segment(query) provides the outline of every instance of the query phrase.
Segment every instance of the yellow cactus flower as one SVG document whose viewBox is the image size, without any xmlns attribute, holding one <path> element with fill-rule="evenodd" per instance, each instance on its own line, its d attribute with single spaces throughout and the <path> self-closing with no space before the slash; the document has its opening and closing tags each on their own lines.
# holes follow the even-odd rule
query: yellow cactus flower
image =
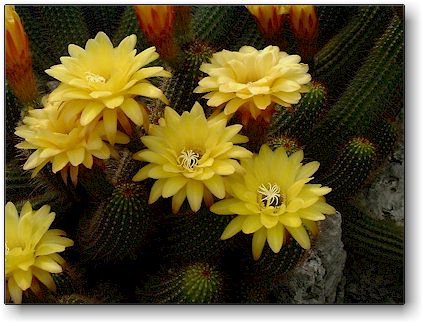
<svg viewBox="0 0 424 324">
<path fill-rule="evenodd" d="M 303 151 L 299 150 L 288 157 L 285 150 L 281 147 L 273 151 L 265 144 L 261 148 L 259 154 L 250 159 L 241 160 L 241 165 L 245 170 L 244 175 L 232 175 L 227 180 L 227 191 L 232 197 L 215 203 L 211 208 L 212 212 L 222 215 L 238 215 L 228 224 L 220 239 L 227 239 L 242 231 L 246 234 L 254 233 L 252 243 L 252 250 L 254 259 L 259 260 L 266 240 L 274 253 L 278 253 L 285 243 L 288 233 L 305 249 L 310 249 L 310 239 L 306 228 L 315 236 L 318 232 L 316 221 L 325 219 L 325 214 L 335 214 L 335 209 L 326 203 L 323 196 L 331 191 L 331 188 L 323 187 L 318 184 L 307 184 L 314 178 L 310 177 L 318 170 L 319 163 L 315 161 L 302 165 Z"/>
<path fill-rule="evenodd" d="M 153 77 L 168 77 L 172 75 L 161 67 L 156 66 L 141 68 L 159 58 L 153 46 L 136 55 L 135 45 L 137 40 L 135 35 L 129 36 L 122 40 L 118 47 L 114 48 L 108 36 L 100 31 L 95 38 L 87 41 L 85 49 L 73 44 L 69 45 L 68 49 L 70 56 L 61 57 L 62 64 L 56 65 L 45 71 L 51 76 L 62 82 L 49 96 L 49 100 L 53 102 L 67 102 L 73 100 L 80 100 L 86 104 L 81 111 L 80 124 L 85 126 L 98 117 L 102 115 L 108 141 L 113 145 L 117 134 L 117 122 L 119 122 L 126 132 L 130 131 L 128 118 L 139 126 L 148 123 L 144 106 L 135 100 L 136 95 L 151 98 L 157 98 L 168 104 L 168 101 L 162 91 L 150 83 L 146 78 Z M 62 110 L 74 105 L 64 105 L 59 108 Z"/>
<path fill-rule="evenodd" d="M 300 38 L 306 40 L 312 40 L 316 37 L 318 29 L 318 20 L 317 16 L 316 7 L 312 5 L 290 5 L 289 8 L 289 15 L 292 29 L 295 34 Z"/>
<path fill-rule="evenodd" d="M 23 102 L 28 102 L 37 97 L 37 90 L 34 73 L 32 67 L 32 61 L 30 53 L 28 37 L 24 30 L 22 23 L 13 5 L 5 5 L 5 36 L 6 76 L 9 84 L 17 98 Z"/>
<path fill-rule="evenodd" d="M 158 50 L 162 57 L 167 59 L 173 57 L 176 53 L 176 45 L 173 39 L 173 26 L 176 15 L 176 10 L 175 6 L 167 5 L 136 5 L 134 7 L 140 27 L 148 39 L 151 44 L 157 46 Z"/>
<path fill-rule="evenodd" d="M 199 211 L 203 198 L 208 205 L 213 203 L 213 195 L 221 199 L 225 197 L 225 188 L 223 177 L 241 171 L 237 159 L 250 157 L 253 153 L 242 147 L 234 144 L 244 143 L 248 141 L 247 137 L 238 134 L 242 127 L 241 125 L 226 126 L 227 120 L 223 114 L 206 119 L 202 106 L 196 102 L 190 112 L 185 111 L 181 116 L 170 107 L 166 107 L 164 117 L 159 120 L 159 125 L 151 125 L 147 136 L 143 136 L 141 140 L 147 148 L 135 154 L 134 159 L 150 162 L 133 177 L 133 181 L 140 181 L 149 177 L 157 180 L 151 189 L 149 203 L 155 202 L 160 196 L 167 198 L 172 196 L 172 210 L 176 214 L 187 197 L 191 210 Z"/>
<path fill-rule="evenodd" d="M 251 116 L 255 119 L 262 114 L 266 115 L 275 103 L 287 107 L 299 102 L 302 93 L 309 91 L 310 74 L 307 73 L 309 68 L 307 64 L 300 63 L 301 57 L 297 55 L 289 55 L 285 52 L 281 52 L 277 46 L 269 46 L 261 51 L 249 46 L 244 46 L 237 52 L 224 50 L 214 54 L 209 63 L 202 63 L 200 70 L 210 75 L 199 81 L 199 86 L 194 89 L 195 94 L 209 92 L 203 97 L 208 99 L 207 104 L 213 107 L 218 107 L 225 104 L 224 112 L 228 115 L 238 112 Z"/>
<path fill-rule="evenodd" d="M 14 303 L 19 304 L 22 302 L 22 292 L 30 288 L 36 295 L 40 290 L 38 281 L 45 285 L 49 289 L 53 291 L 57 288 L 51 276 L 51 273 L 61 273 L 65 261 L 58 253 L 73 245 L 73 241 L 65 236 L 65 232 L 57 229 L 49 229 L 55 217 L 55 213 L 50 211 L 50 206 L 45 205 L 38 210 L 33 211 L 30 202 L 25 203 L 19 215 L 15 206 L 12 202 L 8 202 L 5 207 L 5 242 L 6 246 L 5 257 L 5 273 L 7 285 L 7 299 L 12 299 Z"/>
<path fill-rule="evenodd" d="M 85 108 L 86 102 L 83 100 L 74 100 L 61 105 L 70 105 L 61 110 L 59 109 L 60 103 L 47 103 L 46 107 L 42 109 L 31 109 L 23 120 L 23 125 L 17 127 L 15 133 L 16 135 L 26 140 L 16 145 L 17 148 L 35 150 L 29 157 L 23 167 L 24 171 L 34 169 L 32 174 L 33 178 L 47 163 L 52 163 L 52 170 L 54 173 L 61 171 L 62 178 L 67 182 L 68 170 L 73 184 L 76 185 L 79 165 L 83 165 L 87 168 L 92 168 L 93 162 L 93 158 L 104 159 L 108 159 L 113 152 L 113 148 L 105 142 L 106 136 L 105 126 L 103 121 L 98 121 L 99 116 L 87 125 L 83 126 L 79 123 L 79 116 L 78 112 Z M 116 141 L 118 143 L 125 144 L 129 142 L 129 137 L 117 130 Z"/>
<path fill-rule="evenodd" d="M 285 14 L 288 14 L 288 6 L 278 5 L 247 5 L 246 7 L 249 11 L 254 17 L 260 30 L 265 36 L 270 37 L 280 32 L 283 25 L 284 17 Z"/>
</svg>

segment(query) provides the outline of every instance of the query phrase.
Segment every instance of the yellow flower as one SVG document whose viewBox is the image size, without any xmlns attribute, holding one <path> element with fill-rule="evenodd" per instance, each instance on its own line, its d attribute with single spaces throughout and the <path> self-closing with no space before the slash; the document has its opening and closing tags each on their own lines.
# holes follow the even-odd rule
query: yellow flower
<svg viewBox="0 0 424 324">
<path fill-rule="evenodd" d="M 5 258 L 5 271 L 7 286 L 7 295 L 11 297 L 14 303 L 21 303 L 22 299 L 22 292 L 29 288 L 36 293 L 40 291 L 38 280 L 50 289 L 54 291 L 56 287 L 50 273 L 58 273 L 62 272 L 62 265 L 66 262 L 58 253 L 73 245 L 73 241 L 65 237 L 65 232 L 57 229 L 49 229 L 55 217 L 55 213 L 50 211 L 50 206 L 45 205 L 38 210 L 33 211 L 30 203 L 26 202 L 23 207 L 19 216 L 14 203 L 8 202 L 5 208 L 5 241 L 6 245 Z"/>
<path fill-rule="evenodd" d="M 302 165 L 303 151 L 297 151 L 288 157 L 285 150 L 281 147 L 273 151 L 265 144 L 261 147 L 259 154 L 250 159 L 242 160 L 241 165 L 245 170 L 245 174 L 229 176 L 227 186 L 227 192 L 234 197 L 217 202 L 211 207 L 211 211 L 217 214 L 224 215 L 237 214 L 238 216 L 231 221 L 223 232 L 221 239 L 227 239 L 242 231 L 246 234 L 254 233 L 252 243 L 253 258 L 258 261 L 267 240 L 273 252 L 277 254 L 285 243 L 287 236 L 287 232 L 305 249 L 310 249 L 310 240 L 305 227 L 315 236 L 319 230 L 314 222 L 325 219 L 324 214 L 335 214 L 335 209 L 326 203 L 323 196 L 332 190 L 327 187 L 322 187 L 318 184 L 307 184 L 313 179 L 311 175 L 315 173 L 319 166 L 319 162 L 312 162 Z"/>
<path fill-rule="evenodd" d="M 263 34 L 269 37 L 281 31 L 284 19 L 284 14 L 288 14 L 288 6 L 276 5 L 247 5 L 246 7 L 249 11 L 254 17 L 260 29 Z"/>
<path fill-rule="evenodd" d="M 158 179 L 152 187 L 148 203 L 154 203 L 160 196 L 167 198 L 172 196 L 172 211 L 177 213 L 186 197 L 193 211 L 198 211 L 203 198 L 208 205 L 213 202 L 213 195 L 221 199 L 225 197 L 225 188 L 223 177 L 240 171 L 240 166 L 236 159 L 251 157 L 251 152 L 235 144 L 248 142 L 247 137 L 238 134 L 242 127 L 241 125 L 226 126 L 227 120 L 223 114 L 207 119 L 204 114 L 203 108 L 196 102 L 192 108 L 191 112 L 185 111 L 181 116 L 170 107 L 166 107 L 164 117 L 160 119 L 159 125 L 151 125 L 147 136 L 141 137 L 142 141 L 147 148 L 135 154 L 134 159 L 150 162 L 134 176 L 133 181 L 140 181 L 149 177 Z"/>
<path fill-rule="evenodd" d="M 289 55 L 284 52 L 280 52 L 278 46 L 269 46 L 261 51 L 249 46 L 244 46 L 237 52 L 224 50 L 213 55 L 211 62 L 202 64 L 200 70 L 210 75 L 201 80 L 193 92 L 200 93 L 209 92 L 203 97 L 208 99 L 207 105 L 217 107 L 225 104 L 224 112 L 228 115 L 238 111 L 242 113 L 247 113 L 255 119 L 262 114 L 266 114 L 268 110 L 272 109 L 274 103 L 287 107 L 299 102 L 302 92 L 306 92 L 310 89 L 307 85 L 311 79 L 311 75 L 307 73 L 309 68 L 307 64 L 299 63 L 301 59 L 299 55 Z"/>
<path fill-rule="evenodd" d="M 299 38 L 307 40 L 312 40 L 316 37 L 318 29 L 318 20 L 315 6 L 309 5 L 291 5 L 289 9 L 289 14 L 291 25 L 293 31 Z"/>
<path fill-rule="evenodd" d="M 114 145 L 117 129 L 117 121 L 128 132 L 128 121 L 127 117 L 139 126 L 147 122 L 146 114 L 144 106 L 135 100 L 136 95 L 159 99 L 168 104 L 168 101 L 162 91 L 150 83 L 146 78 L 153 77 L 170 77 L 170 73 L 166 71 L 161 67 L 153 67 L 141 68 L 159 57 L 153 46 L 136 55 L 135 45 L 137 40 L 135 35 L 127 36 L 115 49 L 105 33 L 99 32 L 95 38 L 88 41 L 84 49 L 73 44 L 69 45 L 68 49 L 70 56 L 61 57 L 62 64 L 56 65 L 45 71 L 51 76 L 62 82 L 49 96 L 49 100 L 53 102 L 66 102 L 72 100 L 83 100 L 85 104 L 81 111 L 80 123 L 84 127 L 97 117 L 102 115 L 108 141 Z M 60 106 L 64 109 L 69 106 Z"/>
<path fill-rule="evenodd" d="M 32 61 L 30 53 L 28 37 L 24 30 L 22 23 L 13 5 L 5 5 L 5 39 L 6 61 L 6 77 L 15 95 L 23 102 L 27 102 L 32 100 L 37 97 L 37 89 L 32 67 Z"/>
<path fill-rule="evenodd" d="M 67 173 L 69 169 L 72 182 L 76 185 L 79 165 L 83 165 L 88 168 L 91 168 L 93 164 L 93 157 L 100 159 L 108 159 L 113 152 L 113 148 L 104 141 L 106 133 L 103 121 L 98 121 L 99 117 L 92 121 L 87 126 L 81 126 L 79 122 L 79 115 L 73 112 L 79 111 L 85 107 L 85 100 L 74 100 L 61 105 L 70 105 L 61 110 L 59 109 L 60 103 L 47 103 L 46 107 L 42 109 L 31 109 L 23 120 L 23 125 L 16 128 L 15 134 L 26 140 L 16 145 L 17 148 L 35 150 L 29 157 L 23 167 L 24 171 L 34 169 L 32 174 L 33 178 L 47 163 L 52 163 L 52 171 L 55 173 L 60 170 L 65 183 L 67 179 Z M 116 137 L 116 142 L 124 144 L 129 142 L 129 137 L 118 131 Z"/>
</svg>

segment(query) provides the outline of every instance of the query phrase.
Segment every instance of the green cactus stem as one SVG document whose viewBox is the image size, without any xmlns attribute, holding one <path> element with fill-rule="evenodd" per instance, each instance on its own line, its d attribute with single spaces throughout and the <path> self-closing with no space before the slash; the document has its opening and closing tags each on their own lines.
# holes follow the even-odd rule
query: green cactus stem
<svg viewBox="0 0 424 324">
<path fill-rule="evenodd" d="M 224 295 L 224 274 L 215 267 L 207 263 L 197 263 L 163 274 L 155 275 L 146 284 L 142 293 L 141 302 L 146 302 L 158 304 L 203 304 L 222 303 Z"/>
<path fill-rule="evenodd" d="M 134 258 L 142 245 L 148 231 L 150 223 L 150 211 L 147 205 L 147 200 L 146 191 L 144 187 L 138 184 L 132 183 L 123 183 L 115 188 L 110 198 L 99 206 L 91 219 L 87 223 L 83 221 L 80 227 L 80 240 L 85 243 L 81 246 L 83 254 L 85 260 L 90 261 L 94 260 L 107 262 L 112 261 L 119 261 L 129 258 Z"/>
</svg>

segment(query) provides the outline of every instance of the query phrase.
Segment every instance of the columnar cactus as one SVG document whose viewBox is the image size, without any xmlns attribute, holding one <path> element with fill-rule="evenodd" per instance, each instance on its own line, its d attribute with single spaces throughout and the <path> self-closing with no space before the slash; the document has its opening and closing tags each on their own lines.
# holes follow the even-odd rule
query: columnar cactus
<svg viewBox="0 0 424 324">
<path fill-rule="evenodd" d="M 23 27 L 28 44 L 32 64 L 28 72 L 36 77 L 36 97 L 23 101 L 19 83 L 6 84 L 6 192 L 7 200 L 6 249 L 7 295 L 13 302 L 74 304 L 111 303 L 288 303 L 277 290 L 285 284 L 294 269 L 303 266 L 318 237 L 327 234 L 318 224 L 339 210 L 342 216 L 342 236 L 348 259 L 358 255 L 379 265 L 384 262 L 400 273 L 404 241 L 400 228 L 363 214 L 355 205 L 356 193 L 384 169 L 398 142 L 403 104 L 404 17 L 399 14 L 400 6 L 299 6 L 269 6 L 169 6 L 165 8 L 124 6 L 15 6 Z M 47 204 L 56 212 L 55 229 L 42 239 L 44 246 L 33 248 L 49 255 L 30 267 L 53 273 L 51 277 L 35 269 L 40 285 L 29 282 L 26 266 L 13 255 L 24 249 L 16 239 L 16 209 L 24 211 L 18 220 L 25 223 L 31 203 L 36 225 Z M 68 246 L 63 259 L 55 252 L 62 244 Z M 29 241 L 40 234 L 26 231 L 22 236 Z M 76 243 L 72 246 L 63 236 L 64 231 Z M 5 51 L 17 45 L 9 40 Z"/>
</svg>

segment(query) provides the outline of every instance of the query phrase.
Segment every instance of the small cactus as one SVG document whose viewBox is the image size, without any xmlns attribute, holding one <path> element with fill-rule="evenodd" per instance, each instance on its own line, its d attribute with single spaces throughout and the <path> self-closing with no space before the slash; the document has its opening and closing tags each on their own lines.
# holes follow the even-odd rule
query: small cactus
<svg viewBox="0 0 424 324">
<path fill-rule="evenodd" d="M 146 284 L 141 294 L 141 302 L 146 302 L 160 304 L 174 304 L 178 303 L 197 304 L 201 304 L 222 303 L 224 295 L 224 274 L 215 267 L 206 263 L 197 263 L 181 268 L 169 273 L 155 276 Z"/>
</svg>

